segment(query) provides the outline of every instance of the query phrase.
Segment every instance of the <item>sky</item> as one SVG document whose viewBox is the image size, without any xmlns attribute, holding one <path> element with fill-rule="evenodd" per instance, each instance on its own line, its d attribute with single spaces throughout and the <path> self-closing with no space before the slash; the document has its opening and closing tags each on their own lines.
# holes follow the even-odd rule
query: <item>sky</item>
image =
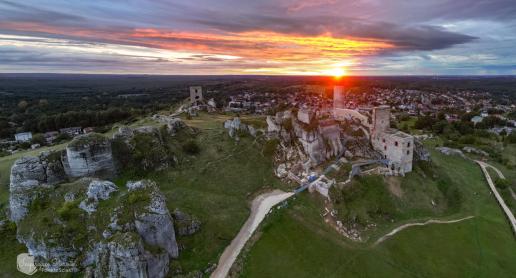
<svg viewBox="0 0 516 278">
<path fill-rule="evenodd" d="M 225 74 L 274 75 L 510 75 L 516 74 L 516 0 L 271 0 L 87 0 L 23 0 L 0 0 L 0 72 L 149 74 L 166 74 L 221 75 Z"/>
</svg>

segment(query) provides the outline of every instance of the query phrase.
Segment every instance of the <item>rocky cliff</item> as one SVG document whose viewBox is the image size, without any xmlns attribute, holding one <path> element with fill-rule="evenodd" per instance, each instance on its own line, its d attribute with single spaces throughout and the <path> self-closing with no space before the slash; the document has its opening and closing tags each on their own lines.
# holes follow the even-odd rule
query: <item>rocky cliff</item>
<svg viewBox="0 0 516 278">
<path fill-rule="evenodd" d="M 109 139 L 99 134 L 93 133 L 92 133 L 76 137 L 66 148 L 66 156 L 63 156 L 63 165 L 68 176 L 76 178 L 78 177 L 93 176 L 112 177 L 116 174 L 111 147 L 111 143 Z"/>
<path fill-rule="evenodd" d="M 108 181 L 93 179 L 82 179 L 73 183 L 60 185 L 43 192 L 38 192 L 36 187 L 25 192 L 35 203 L 43 204 L 36 209 L 27 211 L 27 216 L 18 222 L 17 239 L 26 246 L 29 253 L 35 256 L 36 265 L 48 272 L 76 271 L 85 271 L 86 276 L 93 277 L 163 277 L 168 273 L 170 259 L 178 258 L 179 252 L 173 218 L 166 205 L 165 198 L 154 182 L 146 180 L 126 183 L 127 193 L 120 193 L 119 187 Z M 85 208 L 85 204 L 94 204 Z"/>
<path fill-rule="evenodd" d="M 24 218 L 27 213 L 28 208 L 34 196 L 33 191 L 39 188 L 46 187 L 56 184 L 65 180 L 66 176 L 60 158 L 60 154 L 55 152 L 46 152 L 37 157 L 23 157 L 17 160 L 11 168 L 10 183 L 10 199 L 9 197 L 11 220 L 17 222 Z"/>
<path fill-rule="evenodd" d="M 135 169 L 146 172 L 160 170 L 167 168 L 174 162 L 174 155 L 167 146 L 167 139 L 170 131 L 165 130 L 152 126 L 145 126 L 137 128 L 121 127 L 118 132 L 113 135 L 114 155 L 118 169 Z M 174 128 L 174 133 L 178 131 Z"/>
</svg>

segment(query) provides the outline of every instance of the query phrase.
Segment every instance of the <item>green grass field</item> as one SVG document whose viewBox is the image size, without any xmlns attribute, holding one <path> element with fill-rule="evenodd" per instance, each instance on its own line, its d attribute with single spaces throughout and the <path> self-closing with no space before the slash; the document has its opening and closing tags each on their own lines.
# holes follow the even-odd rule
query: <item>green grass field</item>
<svg viewBox="0 0 516 278">
<path fill-rule="evenodd" d="M 206 269 L 210 263 L 216 263 L 224 248 L 229 244 L 249 215 L 249 202 L 258 191 L 270 188 L 283 188 L 283 184 L 273 176 L 272 159 L 261 154 L 262 146 L 251 137 L 243 137 L 238 144 L 227 135 L 227 131 L 222 128 L 223 122 L 231 117 L 223 115 L 212 115 L 201 113 L 199 117 L 195 117 L 190 120 L 184 119 L 187 124 L 199 129 L 199 133 L 194 139 L 201 148 L 201 152 L 195 156 L 182 156 L 183 161 L 181 165 L 156 173 L 151 173 L 146 177 L 156 181 L 167 198 L 168 206 L 171 212 L 176 208 L 193 215 L 201 220 L 202 224 L 201 230 L 194 235 L 178 238 L 179 242 L 184 248 L 178 261 L 172 261 L 171 272 L 180 270 L 184 273 Z M 4 238 L 9 240 L 0 240 L 0 261 L 0 269 L 5 270 L 2 274 L 13 277 L 20 274 L 16 271 L 15 258 L 17 254 L 26 250 L 24 246 L 17 243 L 13 232 L 9 232 Z M 8 173 L 11 166 L 15 160 L 23 155 L 37 155 L 40 150 L 21 153 L 0 159 L 1 174 Z M 7 201 L 8 193 L 8 177 L 2 185 L 3 200 Z M 132 177 L 121 177 L 115 182 L 120 185 Z M 142 120 L 134 125 L 142 125 L 152 123 Z M 65 147 L 60 145 L 52 148 L 56 149 Z"/>
<path fill-rule="evenodd" d="M 178 238 L 179 243 L 186 248 L 181 252 L 179 260 L 173 262 L 172 271 L 182 270 L 182 274 L 197 270 L 203 270 L 208 267 L 210 263 L 216 263 L 221 253 L 238 232 L 250 213 L 249 204 L 255 193 L 268 188 L 284 188 L 283 184 L 273 176 L 272 159 L 261 154 L 262 146 L 253 138 L 249 136 L 241 138 L 239 144 L 227 135 L 227 130 L 223 130 L 223 122 L 232 116 L 201 113 L 198 117 L 190 119 L 182 118 L 189 126 L 197 128 L 200 132 L 194 139 L 201 148 L 201 152 L 195 156 L 183 156 L 181 165 L 161 172 L 149 174 L 148 178 L 156 181 L 167 198 L 168 206 L 171 212 L 176 208 L 193 215 L 202 221 L 202 229 L 194 235 Z"/>
<path fill-rule="evenodd" d="M 277 211 L 262 224 L 257 242 L 245 252 L 240 259 L 243 266 L 240 275 L 244 277 L 512 277 L 516 271 L 516 242 L 509 225 L 489 190 L 478 166 L 459 157 L 442 155 L 432 150 L 432 160 L 462 185 L 460 189 L 463 199 L 459 211 L 439 219 L 455 219 L 474 214 L 472 219 L 453 224 L 432 224 L 427 226 L 411 227 L 402 231 L 375 247 L 371 247 L 371 241 L 367 244 L 359 244 L 351 242 L 338 234 L 325 224 L 320 216 L 320 208 L 311 196 L 305 194 L 289 204 L 287 208 Z M 393 225 L 384 227 L 383 233 L 402 223 L 393 223 Z"/>
</svg>

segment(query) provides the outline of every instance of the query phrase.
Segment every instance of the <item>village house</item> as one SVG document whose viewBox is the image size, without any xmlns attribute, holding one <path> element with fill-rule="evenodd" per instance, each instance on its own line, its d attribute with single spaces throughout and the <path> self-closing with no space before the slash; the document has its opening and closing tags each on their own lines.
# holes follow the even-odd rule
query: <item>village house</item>
<svg viewBox="0 0 516 278">
<path fill-rule="evenodd" d="M 20 142 L 27 142 L 31 140 L 32 138 L 32 133 L 30 132 L 21 132 L 23 133 L 19 133 L 15 134 L 15 141 Z"/>
</svg>

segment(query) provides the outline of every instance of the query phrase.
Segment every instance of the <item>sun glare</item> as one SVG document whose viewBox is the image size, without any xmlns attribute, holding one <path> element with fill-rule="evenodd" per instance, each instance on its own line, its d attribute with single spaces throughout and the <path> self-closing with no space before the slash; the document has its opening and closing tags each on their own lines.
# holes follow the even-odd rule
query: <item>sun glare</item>
<svg viewBox="0 0 516 278">
<path fill-rule="evenodd" d="M 333 77 L 338 79 L 342 77 L 346 74 L 346 70 L 343 68 L 336 68 L 329 71 L 329 72 Z"/>
</svg>

